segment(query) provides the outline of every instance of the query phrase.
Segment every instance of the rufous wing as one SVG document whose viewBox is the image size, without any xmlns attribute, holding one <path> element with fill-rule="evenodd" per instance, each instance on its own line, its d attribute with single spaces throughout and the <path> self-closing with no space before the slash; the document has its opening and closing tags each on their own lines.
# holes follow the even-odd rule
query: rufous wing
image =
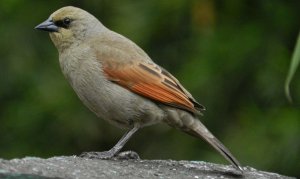
<svg viewBox="0 0 300 179">
<path fill-rule="evenodd" d="M 123 65 L 103 64 L 103 70 L 108 79 L 126 88 L 135 93 L 155 101 L 168 105 L 186 110 L 191 112 L 195 114 L 201 113 L 201 110 L 204 110 L 204 107 L 195 101 L 193 97 L 185 90 L 175 77 L 165 70 L 152 62 L 133 62 Z"/>
</svg>

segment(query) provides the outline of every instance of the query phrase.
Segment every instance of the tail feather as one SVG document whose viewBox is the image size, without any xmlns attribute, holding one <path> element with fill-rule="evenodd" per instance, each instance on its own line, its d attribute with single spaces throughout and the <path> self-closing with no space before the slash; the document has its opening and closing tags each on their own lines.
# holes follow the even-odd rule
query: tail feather
<svg viewBox="0 0 300 179">
<path fill-rule="evenodd" d="M 224 145 L 206 128 L 197 118 L 193 116 L 189 113 L 188 112 L 177 109 L 168 109 L 167 112 L 168 116 L 165 122 L 169 124 L 169 125 L 179 129 L 189 134 L 199 138 L 203 138 L 206 141 L 216 150 L 226 159 L 234 166 L 238 169 L 238 170 L 243 171 L 242 167 L 238 161 Z"/>
</svg>

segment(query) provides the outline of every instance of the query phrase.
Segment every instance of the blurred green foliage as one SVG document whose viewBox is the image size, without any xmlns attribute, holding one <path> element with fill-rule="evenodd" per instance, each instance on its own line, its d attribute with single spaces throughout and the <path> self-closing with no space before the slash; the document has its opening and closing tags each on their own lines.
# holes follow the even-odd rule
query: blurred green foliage
<svg viewBox="0 0 300 179">
<path fill-rule="evenodd" d="M 300 33 L 299 33 L 297 42 L 295 46 L 295 51 L 294 49 L 293 55 L 291 61 L 290 67 L 288 73 L 285 83 L 285 92 L 286 96 L 290 103 L 292 103 L 293 102 L 292 97 L 290 91 L 290 85 L 293 78 L 296 72 L 300 62 Z"/>
<path fill-rule="evenodd" d="M 67 5 L 78 6 L 90 12 L 100 19 L 107 27 L 128 37 L 139 45 L 159 64 L 174 74 L 199 102 L 206 106 L 207 110 L 201 120 L 232 152 L 242 164 L 273 172 L 300 177 L 300 113 L 299 106 L 300 92 L 299 73 L 295 74 L 292 90 L 295 103 L 290 105 L 284 95 L 283 85 L 299 30 L 299 13 L 300 1 L 266 0 L 243 0 L 239 1 L 229 0 L 127 0 L 53 1 L 13 0 L 1 0 L 0 6 L 0 158 L 12 158 L 30 156 L 49 157 L 55 155 L 68 155 L 79 154 L 84 151 L 105 150 L 113 146 L 124 132 L 95 117 L 77 98 L 60 71 L 58 63 L 58 54 L 47 34 L 33 30 L 35 26 L 46 19 L 54 10 Z M 224 159 L 204 142 L 161 124 L 143 129 L 132 138 L 125 148 L 137 151 L 142 158 L 155 159 L 203 160 L 213 162 L 227 163 Z"/>
</svg>

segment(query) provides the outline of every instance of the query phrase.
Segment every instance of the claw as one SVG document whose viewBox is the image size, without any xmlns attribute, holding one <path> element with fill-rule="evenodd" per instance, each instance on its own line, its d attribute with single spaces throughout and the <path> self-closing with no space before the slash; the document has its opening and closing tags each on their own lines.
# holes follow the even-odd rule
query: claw
<svg viewBox="0 0 300 179">
<path fill-rule="evenodd" d="M 108 151 L 103 151 L 105 152 L 83 152 L 83 153 L 79 155 L 79 157 L 93 159 L 100 159 L 105 160 L 110 159 L 114 157 L 114 154 L 112 152 Z"/>
<path fill-rule="evenodd" d="M 139 153 L 137 153 L 133 151 L 126 151 L 119 153 L 115 156 L 113 157 L 119 160 L 128 160 L 132 159 L 135 160 L 139 160 L 140 158 L 138 154 Z"/>
<path fill-rule="evenodd" d="M 139 155 L 136 152 L 132 151 L 125 151 L 117 154 L 113 154 L 113 152 L 109 151 L 105 151 L 103 152 L 83 152 L 83 153 L 79 155 L 79 157 L 84 158 L 94 159 L 107 160 L 112 159 L 123 160 L 136 159 L 136 160 L 140 159 Z"/>
</svg>

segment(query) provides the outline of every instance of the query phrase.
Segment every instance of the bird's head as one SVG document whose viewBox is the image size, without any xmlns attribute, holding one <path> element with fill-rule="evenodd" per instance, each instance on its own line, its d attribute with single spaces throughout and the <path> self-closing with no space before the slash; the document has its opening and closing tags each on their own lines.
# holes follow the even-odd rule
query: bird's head
<svg viewBox="0 0 300 179">
<path fill-rule="evenodd" d="M 76 43 L 80 43 L 85 40 L 90 36 L 95 35 L 93 34 L 99 32 L 105 28 L 94 16 L 87 12 L 79 8 L 69 6 L 59 9 L 51 14 L 49 18 L 45 21 L 34 28 L 36 29 L 49 32 L 52 40 L 55 45 L 59 51 L 69 47 Z"/>
</svg>

